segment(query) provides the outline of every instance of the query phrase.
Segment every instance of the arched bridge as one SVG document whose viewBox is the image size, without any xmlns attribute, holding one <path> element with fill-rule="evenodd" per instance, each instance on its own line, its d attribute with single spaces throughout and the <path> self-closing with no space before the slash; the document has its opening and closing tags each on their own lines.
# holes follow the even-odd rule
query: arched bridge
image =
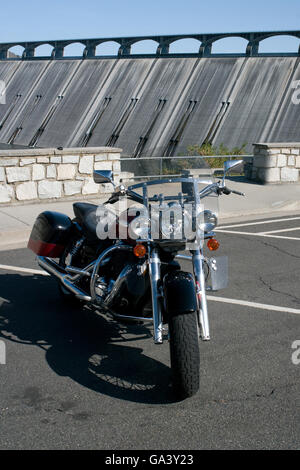
<svg viewBox="0 0 300 470">
<path fill-rule="evenodd" d="M 240 32 L 209 34 L 187 34 L 175 35 L 153 36 L 125 37 L 100 38 L 88 39 L 80 39 L 20 42 L 4 43 L 0 43 L 0 59 L 7 59 L 9 56 L 9 51 L 12 47 L 19 46 L 24 48 L 22 59 L 30 59 L 34 57 L 36 48 L 43 45 L 49 45 L 53 47 L 51 55 L 52 59 L 58 59 L 64 57 L 64 49 L 71 44 L 79 43 L 84 46 L 83 54 L 83 58 L 91 58 L 96 56 L 96 47 L 107 42 L 114 42 L 119 45 L 118 56 L 130 56 L 132 46 L 137 43 L 147 40 L 151 40 L 157 43 L 156 55 L 159 56 L 169 55 L 170 45 L 176 41 L 184 39 L 193 39 L 199 41 L 199 46 L 198 55 L 201 57 L 210 57 L 213 43 L 222 39 L 233 37 L 243 38 L 248 41 L 244 55 L 247 56 L 255 56 L 259 55 L 259 46 L 260 42 L 271 37 L 280 36 L 291 36 L 300 39 L 300 31 L 270 31 L 268 32 Z M 298 55 L 300 55 L 300 46 L 299 44 Z"/>
</svg>

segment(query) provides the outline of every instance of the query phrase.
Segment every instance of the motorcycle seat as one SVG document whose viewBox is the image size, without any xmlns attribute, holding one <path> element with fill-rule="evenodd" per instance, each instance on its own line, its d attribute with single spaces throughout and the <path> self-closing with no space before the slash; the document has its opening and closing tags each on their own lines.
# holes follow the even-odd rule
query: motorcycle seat
<svg viewBox="0 0 300 470">
<path fill-rule="evenodd" d="M 96 212 L 98 206 L 94 204 L 88 203 L 74 203 L 73 208 L 75 216 L 79 221 L 87 238 L 95 240 L 97 238 L 96 229 L 97 223 Z"/>
</svg>

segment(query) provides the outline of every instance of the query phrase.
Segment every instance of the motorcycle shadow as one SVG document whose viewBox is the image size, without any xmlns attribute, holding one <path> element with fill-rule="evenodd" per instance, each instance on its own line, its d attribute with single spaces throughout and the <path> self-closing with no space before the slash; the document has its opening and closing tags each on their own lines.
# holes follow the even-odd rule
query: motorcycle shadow
<svg viewBox="0 0 300 470">
<path fill-rule="evenodd" d="M 96 392 L 120 399 L 136 402 L 158 404 L 175 402 L 170 385 L 171 380 L 170 368 L 161 362 L 151 358 L 143 353 L 142 347 L 136 347 L 137 342 L 142 345 L 143 341 L 152 341 L 150 330 L 143 325 L 130 324 L 123 325 L 102 317 L 85 308 L 72 308 L 61 301 L 58 292 L 56 281 L 47 277 L 35 275 L 2 274 L 0 278 L 0 337 L 13 342 L 38 346 L 46 351 L 46 359 L 50 367 L 60 376 L 67 376 L 82 385 Z"/>
</svg>

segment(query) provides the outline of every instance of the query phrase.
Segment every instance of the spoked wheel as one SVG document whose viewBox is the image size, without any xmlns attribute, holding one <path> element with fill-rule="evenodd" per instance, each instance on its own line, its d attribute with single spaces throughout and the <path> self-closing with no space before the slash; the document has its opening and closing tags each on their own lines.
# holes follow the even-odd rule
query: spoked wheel
<svg viewBox="0 0 300 470">
<path fill-rule="evenodd" d="M 173 386 L 175 394 L 178 399 L 184 399 L 193 396 L 199 390 L 200 380 L 200 356 L 198 331 L 197 312 L 178 314 L 170 317 L 169 322 L 170 350 L 171 367 L 173 379 Z"/>
</svg>

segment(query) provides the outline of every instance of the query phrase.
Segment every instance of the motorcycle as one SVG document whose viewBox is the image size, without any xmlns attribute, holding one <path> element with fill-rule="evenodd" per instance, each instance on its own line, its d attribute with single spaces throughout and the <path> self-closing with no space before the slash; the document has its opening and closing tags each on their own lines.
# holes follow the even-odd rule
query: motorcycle
<svg viewBox="0 0 300 470">
<path fill-rule="evenodd" d="M 61 213 L 46 211 L 37 216 L 27 245 L 37 256 L 38 264 L 47 272 L 57 278 L 60 292 L 64 300 L 74 303 L 87 303 L 101 314 L 107 314 L 119 321 L 151 322 L 153 326 L 154 344 L 161 344 L 167 337 L 170 347 L 170 358 L 173 388 L 177 398 L 182 399 L 193 396 L 199 390 L 200 372 L 200 360 L 199 337 L 204 341 L 210 340 L 210 333 L 206 295 L 207 290 L 215 291 L 226 287 L 228 266 L 227 257 L 204 257 L 205 241 L 210 252 L 220 247 L 213 231 L 217 224 L 217 210 L 208 210 L 206 200 L 217 200 L 221 194 L 245 194 L 226 188 L 225 179 L 228 172 L 243 161 L 225 161 L 222 179 L 216 182 L 193 177 L 187 174 L 142 182 L 126 187 L 122 184 L 115 186 L 112 171 L 94 171 L 94 181 L 99 184 L 110 183 L 115 187 L 111 196 L 104 204 L 99 206 L 85 202 L 73 204 L 74 220 Z M 183 271 L 179 262 L 185 260 L 191 262 L 192 272 Z M 116 203 L 126 208 L 118 213 L 107 208 Z M 154 194 L 157 187 L 166 193 Z M 124 202 L 139 204 L 125 207 Z"/>
</svg>

